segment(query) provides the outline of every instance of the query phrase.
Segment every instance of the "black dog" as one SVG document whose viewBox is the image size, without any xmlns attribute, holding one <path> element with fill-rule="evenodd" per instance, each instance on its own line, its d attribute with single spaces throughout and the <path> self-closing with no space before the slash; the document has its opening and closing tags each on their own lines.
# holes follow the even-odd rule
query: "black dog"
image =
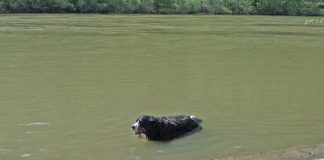
<svg viewBox="0 0 324 160">
<path fill-rule="evenodd" d="M 157 117 L 145 115 L 141 115 L 131 127 L 135 133 L 135 134 L 139 134 L 140 137 L 142 135 L 140 134 L 145 134 L 147 139 L 150 140 L 170 140 L 177 137 L 184 135 L 193 131 L 201 128 L 199 124 L 202 121 L 194 116 L 190 116 L 182 115 L 167 117 Z"/>
</svg>

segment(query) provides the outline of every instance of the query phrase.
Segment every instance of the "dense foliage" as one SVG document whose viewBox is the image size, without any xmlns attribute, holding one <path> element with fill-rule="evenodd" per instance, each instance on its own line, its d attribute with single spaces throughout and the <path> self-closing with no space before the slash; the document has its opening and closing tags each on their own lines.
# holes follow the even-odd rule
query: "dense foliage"
<svg viewBox="0 0 324 160">
<path fill-rule="evenodd" d="M 0 0 L 0 12 L 29 13 L 152 13 L 175 14 L 201 13 L 204 14 L 247 14 L 260 15 L 258 14 L 267 15 L 316 15 L 320 14 L 319 3 L 320 5 L 320 0 Z"/>
</svg>

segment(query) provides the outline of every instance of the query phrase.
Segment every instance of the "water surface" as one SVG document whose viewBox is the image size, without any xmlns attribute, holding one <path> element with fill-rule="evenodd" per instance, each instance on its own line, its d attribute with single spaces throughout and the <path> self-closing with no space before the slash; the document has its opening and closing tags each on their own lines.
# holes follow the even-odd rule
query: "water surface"
<svg viewBox="0 0 324 160">
<path fill-rule="evenodd" d="M 0 15 L 0 159 L 12 160 L 21 159 L 46 160 L 66 159 L 73 160 L 102 159 L 135 160 L 154 160 L 174 159 L 201 160 L 279 149 L 301 144 L 312 144 L 324 142 L 324 98 L 324 51 L 324 28 L 323 24 L 305 25 L 305 17 L 233 16 L 143 16 L 63 15 Z M 150 142 L 139 139 L 132 133 L 130 126 L 141 113 L 162 116 L 180 114 L 193 114 L 203 119 L 203 130 L 199 133 L 169 142 Z"/>
</svg>

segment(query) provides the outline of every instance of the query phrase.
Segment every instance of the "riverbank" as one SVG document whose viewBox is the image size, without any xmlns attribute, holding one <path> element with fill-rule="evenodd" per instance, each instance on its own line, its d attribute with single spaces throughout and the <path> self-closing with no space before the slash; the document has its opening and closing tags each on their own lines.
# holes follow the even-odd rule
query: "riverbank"
<svg viewBox="0 0 324 160">
<path fill-rule="evenodd" d="M 238 156 L 228 157 L 220 159 L 213 159 L 216 160 L 324 160 L 324 144 L 320 144 L 316 145 L 309 145 L 297 146 L 286 149 L 278 150 L 276 150 L 268 152 L 259 153 L 251 155 Z"/>
</svg>

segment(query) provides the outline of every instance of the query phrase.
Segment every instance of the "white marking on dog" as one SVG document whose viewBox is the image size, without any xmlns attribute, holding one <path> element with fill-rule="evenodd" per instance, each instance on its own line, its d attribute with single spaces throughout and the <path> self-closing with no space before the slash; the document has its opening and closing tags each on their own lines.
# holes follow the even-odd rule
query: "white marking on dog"
<svg viewBox="0 0 324 160">
<path fill-rule="evenodd" d="M 132 127 L 132 128 L 135 132 L 139 132 L 139 122 L 134 123 L 131 127 Z"/>
</svg>

